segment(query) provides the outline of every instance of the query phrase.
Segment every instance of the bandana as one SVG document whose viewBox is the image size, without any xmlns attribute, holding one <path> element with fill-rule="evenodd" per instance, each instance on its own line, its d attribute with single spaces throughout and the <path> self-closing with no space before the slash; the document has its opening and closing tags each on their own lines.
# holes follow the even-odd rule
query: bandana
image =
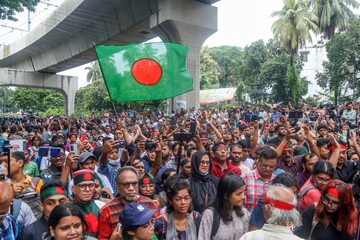
<svg viewBox="0 0 360 240">
<path fill-rule="evenodd" d="M 40 193 L 40 198 L 41 202 L 43 202 L 48 198 L 52 196 L 58 195 L 62 195 L 67 196 L 67 195 L 66 191 L 62 188 L 58 186 L 53 186 L 48 188 L 47 188 Z"/>
<path fill-rule="evenodd" d="M 76 185 L 85 181 L 94 181 L 95 177 L 93 173 L 93 171 L 88 171 L 90 170 L 85 171 L 81 170 L 74 173 L 74 185 Z"/>
<path fill-rule="evenodd" d="M 332 187 L 331 187 L 327 189 L 326 193 L 333 196 L 337 198 L 339 198 L 339 193 L 337 189 Z"/>
<path fill-rule="evenodd" d="M 282 210 L 288 210 L 286 211 L 292 210 L 296 208 L 296 206 L 285 202 L 284 201 L 276 200 L 268 198 L 266 194 L 264 196 L 264 202 L 265 204 L 269 204 L 273 207 Z"/>
<path fill-rule="evenodd" d="M 142 175 L 139 178 L 139 185 L 141 186 L 145 184 L 155 184 L 155 180 L 154 179 L 150 174 L 146 173 Z"/>
</svg>

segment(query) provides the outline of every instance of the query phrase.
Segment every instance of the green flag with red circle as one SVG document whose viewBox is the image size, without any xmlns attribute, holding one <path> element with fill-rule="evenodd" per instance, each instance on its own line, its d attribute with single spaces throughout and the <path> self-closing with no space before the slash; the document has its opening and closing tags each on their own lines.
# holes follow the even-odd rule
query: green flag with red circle
<svg viewBox="0 0 360 240">
<path fill-rule="evenodd" d="M 192 90 L 193 86 L 192 76 L 186 71 L 186 57 L 189 50 L 186 46 L 175 43 L 148 43 L 144 44 L 134 44 L 118 46 L 110 46 L 100 45 L 95 47 L 100 66 L 106 86 L 112 101 L 130 101 L 155 100 L 173 97 Z"/>
</svg>

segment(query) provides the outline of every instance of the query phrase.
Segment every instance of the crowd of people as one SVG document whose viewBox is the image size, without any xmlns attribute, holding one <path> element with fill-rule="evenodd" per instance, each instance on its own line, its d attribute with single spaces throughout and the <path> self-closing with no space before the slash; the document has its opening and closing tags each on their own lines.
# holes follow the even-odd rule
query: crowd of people
<svg viewBox="0 0 360 240">
<path fill-rule="evenodd" d="M 350 102 L 339 108 L 329 105 L 318 107 L 304 105 L 299 109 L 280 106 L 270 108 L 258 107 L 241 107 L 229 109 L 179 110 L 168 116 L 161 112 L 144 112 L 126 111 L 117 116 L 86 116 L 78 118 L 55 116 L 44 117 L 30 116 L 0 118 L 0 193 L 0 239 L 42 240 L 47 239 L 63 240 L 72 239 L 125 239 L 230 240 L 234 239 L 249 240 L 270 239 L 359 240 L 360 179 L 359 106 Z"/>
</svg>

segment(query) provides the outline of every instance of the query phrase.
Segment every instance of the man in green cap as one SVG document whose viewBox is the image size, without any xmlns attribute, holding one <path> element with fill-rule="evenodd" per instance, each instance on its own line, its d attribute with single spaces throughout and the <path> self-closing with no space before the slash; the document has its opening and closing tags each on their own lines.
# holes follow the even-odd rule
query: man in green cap
<svg viewBox="0 0 360 240">
<path fill-rule="evenodd" d="M 53 209 L 58 205 L 65 202 L 69 201 L 68 197 L 63 185 L 59 182 L 52 182 L 43 185 L 40 191 L 40 202 L 39 206 L 43 214 L 40 219 L 39 219 L 30 225 L 24 228 L 22 232 L 21 239 L 28 240 L 30 239 L 35 240 L 42 240 L 47 238 L 49 234 L 48 225 L 48 219 Z"/>
</svg>

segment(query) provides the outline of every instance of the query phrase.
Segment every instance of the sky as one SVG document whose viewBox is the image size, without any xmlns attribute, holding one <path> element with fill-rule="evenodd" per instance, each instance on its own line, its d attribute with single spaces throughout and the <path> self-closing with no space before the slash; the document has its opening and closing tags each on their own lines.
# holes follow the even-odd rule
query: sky
<svg viewBox="0 0 360 240">
<path fill-rule="evenodd" d="M 271 13 L 282 8 L 283 0 L 221 0 L 213 5 L 218 8 L 218 31 L 208 38 L 204 45 L 211 47 L 225 45 L 232 45 L 242 47 L 248 45 L 257 40 L 262 39 L 266 41 L 272 37 L 271 27 L 272 23 L 275 19 L 271 17 Z M 42 22 L 63 0 L 44 0 L 40 1 L 52 4 L 50 5 L 40 3 L 35 13 L 31 13 L 31 29 Z M 23 36 L 26 32 L 0 26 L 0 43 L 8 43 L 19 37 Z M 86 86 L 86 72 L 85 67 L 89 65 L 84 65 L 76 68 L 59 73 L 59 74 L 77 76 L 79 80 L 78 87 Z M 27 28 L 27 13 L 18 14 L 19 21 L 15 23 L 7 21 L 1 21 L 1 24 L 26 30 Z"/>
</svg>

